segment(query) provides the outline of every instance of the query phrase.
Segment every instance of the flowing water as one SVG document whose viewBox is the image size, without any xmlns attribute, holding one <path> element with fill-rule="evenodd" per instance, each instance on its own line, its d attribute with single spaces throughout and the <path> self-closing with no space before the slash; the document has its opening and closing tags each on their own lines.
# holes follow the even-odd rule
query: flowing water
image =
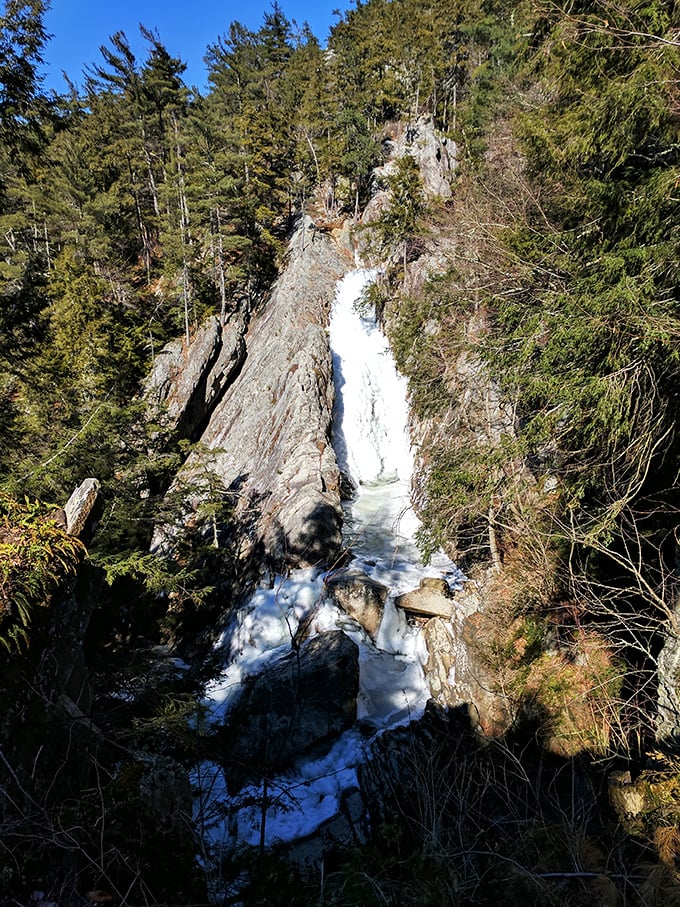
<svg viewBox="0 0 680 907">
<path fill-rule="evenodd" d="M 382 623 L 374 643 L 342 610 L 324 597 L 324 574 L 313 570 L 297 571 L 258 590 L 237 615 L 221 641 L 227 667 L 208 692 L 207 706 L 212 720 L 221 720 L 246 676 L 257 673 L 270 661 L 290 652 L 292 639 L 300 623 L 313 614 L 312 633 L 340 628 L 358 644 L 360 652 L 360 690 L 356 711 L 365 731 L 351 730 L 343 734 L 323 758 L 300 761 L 293 771 L 269 782 L 269 806 L 262 838 L 261 792 L 256 786 L 241 792 L 238 803 L 228 798 L 219 767 L 204 763 L 195 775 L 199 790 L 198 806 L 208 839 L 214 843 L 271 844 L 307 836 L 338 811 L 342 792 L 358 785 L 356 768 L 365 758 L 368 745 L 365 729 L 372 726 L 374 733 L 421 717 L 430 694 L 422 668 L 427 656 L 420 629 L 409 625 L 405 613 L 394 605 L 394 596 L 417 587 L 424 576 L 444 576 L 452 586 L 460 581 L 460 573 L 442 554 L 425 568 L 414 540 L 419 524 L 409 501 L 413 459 L 409 438 L 406 380 L 397 372 L 389 347 L 372 313 L 360 301 L 363 290 L 376 278 L 375 271 L 361 270 L 350 272 L 339 284 L 331 315 L 330 336 L 335 378 L 334 447 L 340 468 L 356 487 L 356 495 L 345 505 L 345 539 L 355 556 L 352 564 L 391 589 Z"/>
</svg>

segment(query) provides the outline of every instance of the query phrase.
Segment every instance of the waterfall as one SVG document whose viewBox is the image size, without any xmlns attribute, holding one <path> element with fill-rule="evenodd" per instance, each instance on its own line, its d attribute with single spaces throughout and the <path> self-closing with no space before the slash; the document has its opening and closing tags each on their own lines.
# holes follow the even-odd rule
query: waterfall
<svg viewBox="0 0 680 907">
<path fill-rule="evenodd" d="M 417 587 L 424 575 L 445 576 L 452 585 L 461 578 L 454 565 L 443 556 L 425 568 L 414 540 L 419 524 L 409 501 L 413 461 L 408 429 L 407 384 L 396 368 L 388 344 L 372 312 L 360 303 L 363 291 L 377 275 L 371 270 L 352 271 L 339 283 L 331 314 L 330 339 L 336 387 L 334 419 L 334 447 L 340 468 L 350 479 L 357 492 L 345 506 L 345 538 L 354 555 L 353 565 L 391 590 L 375 642 L 324 594 L 324 573 L 300 570 L 258 590 L 238 614 L 221 641 L 226 663 L 224 672 L 208 691 L 207 708 L 216 720 L 222 716 L 247 675 L 263 670 L 267 663 L 290 652 L 292 638 L 302 622 L 313 617 L 314 634 L 340 628 L 359 645 L 360 691 L 357 702 L 357 718 L 362 720 L 364 731 L 346 731 L 323 757 L 298 763 L 295 773 L 268 780 L 270 798 L 284 804 L 268 808 L 265 843 L 294 840 L 311 833 L 339 810 L 343 791 L 358 786 L 356 768 L 367 756 L 366 728 L 383 729 L 411 721 L 421 716 L 430 695 L 423 669 L 427 654 L 419 627 L 409 625 L 405 613 L 394 604 L 394 596 Z M 207 823 L 206 832 L 212 843 L 260 843 L 261 807 L 230 804 L 218 767 L 206 762 L 197 770 L 197 787 L 220 801 L 215 814 L 232 811 L 232 819 Z M 241 802 L 258 803 L 257 787 L 241 792 Z"/>
<path fill-rule="evenodd" d="M 356 565 L 389 587 L 394 596 L 416 587 L 424 575 L 442 575 L 456 582 L 461 575 L 447 557 L 437 552 L 426 570 L 415 541 L 420 524 L 411 504 L 411 484 L 414 462 L 410 441 L 407 381 L 398 371 L 386 337 L 378 325 L 375 312 L 361 300 L 363 292 L 377 277 L 378 271 L 363 269 L 350 272 L 339 283 L 330 318 L 330 345 L 332 350 L 336 394 L 334 412 L 333 444 L 340 469 L 350 479 L 357 493 L 345 505 L 345 542 L 354 553 Z"/>
<path fill-rule="evenodd" d="M 413 464 L 407 429 L 408 415 L 405 379 L 397 372 L 386 337 L 378 326 L 375 314 L 368 305 L 361 302 L 363 292 L 375 279 L 377 272 L 368 270 L 351 271 L 339 284 L 330 318 L 330 341 L 335 379 L 336 401 L 334 416 L 334 447 L 340 468 L 348 474 L 357 486 L 410 480 Z"/>
<path fill-rule="evenodd" d="M 407 383 L 397 370 L 386 338 L 377 323 L 374 311 L 361 301 L 363 292 L 376 277 L 376 271 L 358 270 L 348 274 L 339 284 L 330 319 L 330 342 L 333 359 L 336 395 L 335 399 L 333 444 L 341 471 L 350 479 L 356 490 L 353 500 L 345 509 L 345 537 L 348 547 L 363 561 L 379 561 L 384 571 L 390 571 L 390 576 L 381 576 L 392 586 L 400 569 L 420 560 L 412 540 L 418 525 L 410 503 L 410 487 L 413 464 L 408 428 Z"/>
</svg>

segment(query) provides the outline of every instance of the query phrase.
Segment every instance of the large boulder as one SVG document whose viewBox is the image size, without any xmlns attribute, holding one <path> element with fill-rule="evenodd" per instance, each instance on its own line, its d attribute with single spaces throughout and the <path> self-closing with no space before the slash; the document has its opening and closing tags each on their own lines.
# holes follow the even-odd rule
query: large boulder
<svg viewBox="0 0 680 907">
<path fill-rule="evenodd" d="M 382 620 L 385 605 L 389 592 L 387 588 L 362 571 L 352 567 L 337 571 L 326 580 L 326 590 L 329 596 L 375 640 Z"/>
<path fill-rule="evenodd" d="M 359 689 L 359 654 L 357 645 L 341 631 L 332 631 L 313 638 L 245 683 L 242 693 L 227 715 L 224 726 L 218 733 L 218 758 L 227 768 L 229 782 L 232 789 L 238 789 L 248 782 L 279 771 L 313 747 L 329 746 L 337 736 L 352 725 L 356 718 L 356 701 Z"/>
<path fill-rule="evenodd" d="M 396 597 L 395 604 L 402 609 L 419 616 L 437 617 L 449 620 L 454 614 L 454 603 L 451 597 L 446 581 L 433 578 L 424 578 L 421 582 L 419 588 Z"/>
</svg>

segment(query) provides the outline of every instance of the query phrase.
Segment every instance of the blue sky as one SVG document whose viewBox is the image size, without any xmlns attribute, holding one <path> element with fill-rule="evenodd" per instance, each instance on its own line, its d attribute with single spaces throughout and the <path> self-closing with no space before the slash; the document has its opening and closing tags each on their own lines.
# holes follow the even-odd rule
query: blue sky
<svg viewBox="0 0 680 907">
<path fill-rule="evenodd" d="M 45 48 L 44 88 L 64 91 L 66 86 L 61 74 L 63 70 L 79 86 L 82 82 L 82 69 L 88 64 L 100 62 L 99 46 L 108 43 L 109 36 L 120 29 L 125 32 L 135 53 L 144 56 L 145 44 L 139 36 L 139 22 L 151 29 L 157 29 L 164 44 L 172 55 L 180 57 L 187 65 L 185 80 L 189 86 L 205 87 L 205 68 L 202 59 L 208 45 L 226 32 L 230 23 L 236 19 L 254 30 L 262 24 L 264 14 L 272 8 L 268 0 L 221 0 L 102 0 L 52 0 L 52 6 L 45 19 L 46 31 L 53 36 Z M 323 45 L 331 27 L 338 19 L 333 14 L 334 9 L 347 10 L 351 5 L 350 0 L 279 0 L 287 19 L 294 20 L 301 26 L 306 20 Z"/>
</svg>

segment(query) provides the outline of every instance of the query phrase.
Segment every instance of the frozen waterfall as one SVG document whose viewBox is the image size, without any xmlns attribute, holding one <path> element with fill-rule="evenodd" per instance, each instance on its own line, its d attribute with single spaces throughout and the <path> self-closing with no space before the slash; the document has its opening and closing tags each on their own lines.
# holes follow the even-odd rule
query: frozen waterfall
<svg viewBox="0 0 680 907">
<path fill-rule="evenodd" d="M 414 537 L 420 525 L 411 505 L 411 484 L 414 462 L 408 426 L 409 416 L 406 379 L 398 372 L 387 339 L 378 325 L 374 310 L 362 301 L 363 292 L 377 277 L 377 271 L 364 269 L 350 272 L 339 283 L 330 319 L 330 337 L 336 389 L 333 442 L 340 468 L 352 481 L 357 493 L 345 507 L 345 541 L 355 556 L 357 565 L 390 588 L 394 596 L 416 587 L 423 575 L 442 575 L 458 580 L 459 574 L 446 556 L 437 554 L 426 571 Z"/>
<path fill-rule="evenodd" d="M 296 571 L 258 590 L 234 618 L 221 643 L 226 663 L 222 676 L 210 687 L 206 704 L 215 721 L 222 718 L 246 677 L 263 670 L 268 663 L 290 652 L 292 638 L 303 621 L 312 619 L 313 634 L 340 628 L 358 644 L 360 652 L 360 688 L 356 716 L 376 732 L 420 717 L 430 696 L 423 669 L 427 654 L 419 627 L 410 625 L 404 612 L 395 606 L 393 596 L 417 587 L 424 576 L 440 575 L 454 585 L 461 577 L 453 564 L 443 556 L 425 569 L 413 538 L 419 524 L 410 504 L 410 492 L 413 458 L 409 440 L 406 380 L 397 372 L 388 344 L 373 315 L 361 301 L 362 292 L 377 275 L 371 270 L 356 270 L 346 275 L 339 283 L 331 315 L 330 338 L 335 378 L 334 447 L 340 468 L 351 479 L 357 493 L 345 506 L 345 540 L 354 555 L 353 565 L 391 589 L 380 629 L 374 642 L 335 603 L 325 597 L 324 574 L 312 570 Z M 368 745 L 366 734 L 351 730 L 342 735 L 324 757 L 299 761 L 294 771 L 268 781 L 271 801 L 267 811 L 264 839 L 268 845 L 308 835 L 338 811 L 343 790 L 358 786 L 356 767 L 364 760 Z M 241 792 L 239 804 L 229 801 L 218 766 L 206 762 L 196 771 L 197 786 L 219 802 L 215 813 L 224 817 L 204 824 L 209 839 L 216 844 L 246 843 L 255 846 L 261 841 L 262 810 L 257 786 Z"/>
</svg>

